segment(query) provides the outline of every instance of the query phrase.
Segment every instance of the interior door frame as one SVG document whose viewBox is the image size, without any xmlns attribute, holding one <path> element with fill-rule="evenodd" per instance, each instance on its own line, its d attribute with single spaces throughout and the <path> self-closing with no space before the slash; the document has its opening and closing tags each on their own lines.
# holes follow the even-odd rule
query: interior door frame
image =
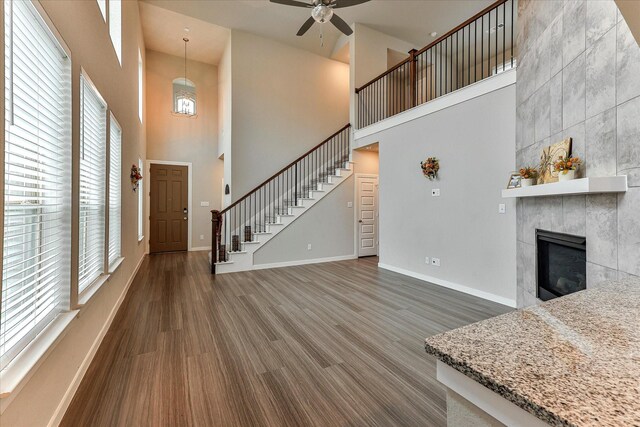
<svg viewBox="0 0 640 427">
<path fill-rule="evenodd" d="M 377 256 L 380 256 L 380 247 L 379 242 L 380 238 L 379 233 L 379 204 L 380 200 L 379 187 L 379 174 L 361 173 L 355 173 L 354 176 L 354 244 L 354 250 L 356 258 L 360 257 L 359 247 L 360 249 L 359 234 L 359 205 L 360 201 L 359 197 L 358 178 L 369 178 L 376 179 L 378 183 L 377 190 L 376 219 L 376 235 L 377 241 L 376 248 Z"/>
<path fill-rule="evenodd" d="M 157 160 L 146 159 L 145 171 L 146 175 L 144 177 L 150 177 L 151 164 L 182 166 L 187 166 L 188 170 L 188 230 L 187 251 L 192 251 L 192 220 L 193 214 L 192 191 L 192 163 L 188 162 Z M 150 236 L 150 200 L 151 186 L 149 184 L 144 186 L 146 193 L 144 196 L 147 209 L 145 209 L 146 214 L 144 227 L 146 236 Z M 146 254 L 150 253 L 149 239 L 146 239 Z"/>
</svg>

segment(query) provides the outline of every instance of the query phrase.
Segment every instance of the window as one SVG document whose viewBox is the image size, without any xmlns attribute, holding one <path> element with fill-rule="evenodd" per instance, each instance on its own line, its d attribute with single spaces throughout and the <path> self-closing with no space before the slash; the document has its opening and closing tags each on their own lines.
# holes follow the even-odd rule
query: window
<svg viewBox="0 0 640 427">
<path fill-rule="evenodd" d="M 108 9 L 108 20 L 109 32 L 119 63 L 122 64 L 122 15 L 121 17 L 122 9 L 121 0 L 109 0 Z"/>
<path fill-rule="evenodd" d="M 0 325 L 0 369 L 2 369 L 59 314 L 68 308 L 68 298 L 70 254 L 70 214 L 71 187 L 70 183 L 71 159 L 71 66 L 69 57 L 30 2 L 4 1 L 5 78 L 4 223 Z"/>
<path fill-rule="evenodd" d="M 121 256 L 121 190 L 122 162 L 121 158 L 122 136 L 122 131 L 115 118 L 111 114 L 110 125 L 110 156 L 109 163 L 110 167 L 109 174 L 109 231 L 108 262 L 111 269 L 114 264 Z"/>
<path fill-rule="evenodd" d="M 185 78 L 177 78 L 173 80 L 173 84 L 174 112 L 177 113 L 191 116 L 196 114 L 196 88 L 193 82 Z"/>
<path fill-rule="evenodd" d="M 106 154 L 106 105 L 88 78 L 82 73 L 81 78 L 80 133 L 80 184 L 79 201 L 80 205 L 79 226 L 79 273 L 78 294 L 86 288 L 104 272 L 105 233 L 105 194 Z"/>
<path fill-rule="evenodd" d="M 138 240 L 141 241 L 144 237 L 144 188 L 143 190 L 144 181 L 140 179 L 138 190 Z M 138 161 L 138 165 L 141 175 L 143 172 L 143 161 L 139 157 Z"/>
<path fill-rule="evenodd" d="M 106 21 L 106 16 L 107 18 L 106 11 L 107 6 L 106 1 L 108 0 L 96 0 L 99 8 L 104 20 Z"/>
<path fill-rule="evenodd" d="M 144 94 L 143 89 L 143 63 L 141 53 L 138 49 L 138 108 L 139 119 L 141 123 L 143 120 L 143 98 Z"/>
</svg>

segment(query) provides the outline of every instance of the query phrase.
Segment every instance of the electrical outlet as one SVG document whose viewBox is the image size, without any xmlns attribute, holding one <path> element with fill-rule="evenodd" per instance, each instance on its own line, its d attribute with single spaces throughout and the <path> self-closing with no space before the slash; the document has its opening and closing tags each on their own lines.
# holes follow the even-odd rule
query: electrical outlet
<svg viewBox="0 0 640 427">
<path fill-rule="evenodd" d="M 441 259 L 433 257 L 435 258 L 432 258 L 431 264 L 434 266 L 440 267 L 440 260 Z"/>
<path fill-rule="evenodd" d="M 200 240 L 204 240 L 204 235 L 201 234 L 199 237 Z"/>
<path fill-rule="evenodd" d="M 430 259 L 429 257 L 425 257 L 425 264 L 430 264 Z"/>
<path fill-rule="evenodd" d="M 210 205 L 211 204 L 207 201 L 201 201 L 200 204 L 201 207 L 209 207 Z"/>
<path fill-rule="evenodd" d="M 309 243 L 307 246 L 307 250 L 310 251 L 312 249 L 312 245 Z"/>
<path fill-rule="evenodd" d="M 498 214 L 505 214 L 506 212 L 506 204 L 499 204 Z"/>
<path fill-rule="evenodd" d="M 432 197 L 439 197 L 440 195 L 440 189 L 432 189 Z"/>
</svg>

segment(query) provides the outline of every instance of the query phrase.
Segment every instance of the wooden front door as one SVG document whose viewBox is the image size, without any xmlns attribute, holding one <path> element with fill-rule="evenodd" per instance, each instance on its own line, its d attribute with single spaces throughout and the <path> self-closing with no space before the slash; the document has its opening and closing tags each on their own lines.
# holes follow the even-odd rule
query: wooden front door
<svg viewBox="0 0 640 427">
<path fill-rule="evenodd" d="M 188 167 L 182 166 L 159 164 L 150 164 L 150 240 L 149 244 L 151 253 L 178 251 L 186 251 L 188 247 Z"/>
</svg>

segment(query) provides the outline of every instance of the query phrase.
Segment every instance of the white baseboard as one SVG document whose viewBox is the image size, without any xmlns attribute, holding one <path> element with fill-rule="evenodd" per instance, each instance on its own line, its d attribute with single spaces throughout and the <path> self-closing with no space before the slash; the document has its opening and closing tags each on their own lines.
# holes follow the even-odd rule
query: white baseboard
<svg viewBox="0 0 640 427">
<path fill-rule="evenodd" d="M 211 250 L 211 246 L 204 246 L 200 247 L 193 247 L 188 251 L 209 251 Z"/>
<path fill-rule="evenodd" d="M 378 267 L 387 270 L 391 271 L 431 283 L 454 290 L 458 291 L 484 299 L 514 308 L 516 308 L 516 301 L 508 298 L 502 297 L 497 295 L 445 280 L 430 276 L 382 263 L 378 263 Z"/>
<path fill-rule="evenodd" d="M 253 270 L 266 269 L 296 266 L 311 264 L 331 262 L 349 260 L 356 259 L 358 255 L 353 254 L 341 256 L 331 257 L 313 259 L 292 261 L 283 262 L 266 264 L 261 264 L 253 265 Z"/>
<path fill-rule="evenodd" d="M 87 355 L 86 355 L 61 401 L 48 424 L 48 427 L 55 427 L 59 425 L 67 410 L 81 382 L 93 359 L 123 301 L 139 269 L 147 254 L 144 254 L 137 265 L 127 282 L 116 303 L 110 312 L 108 317 L 98 335 L 94 341 Z"/>
</svg>

